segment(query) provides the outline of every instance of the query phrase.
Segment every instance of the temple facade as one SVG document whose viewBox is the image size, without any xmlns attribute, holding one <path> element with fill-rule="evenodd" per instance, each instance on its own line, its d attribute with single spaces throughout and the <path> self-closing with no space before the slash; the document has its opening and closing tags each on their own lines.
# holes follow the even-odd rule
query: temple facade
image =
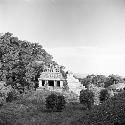
<svg viewBox="0 0 125 125">
<path fill-rule="evenodd" d="M 45 67 L 44 67 L 43 71 L 40 76 L 39 81 L 39 88 L 42 88 L 52 90 L 60 90 L 61 92 L 63 85 L 63 83 L 65 80 L 62 75 L 60 71 L 60 66 L 56 65 L 50 65 Z"/>
</svg>

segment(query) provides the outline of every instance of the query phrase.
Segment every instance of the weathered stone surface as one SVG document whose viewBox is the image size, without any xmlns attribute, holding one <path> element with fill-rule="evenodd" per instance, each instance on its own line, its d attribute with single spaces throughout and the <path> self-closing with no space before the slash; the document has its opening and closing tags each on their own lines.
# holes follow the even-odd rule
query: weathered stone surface
<svg viewBox="0 0 125 125">
<path fill-rule="evenodd" d="M 79 80 L 73 77 L 73 73 L 68 73 L 67 77 L 68 87 L 69 85 L 69 90 L 73 92 L 78 95 L 80 95 L 80 91 L 83 89 L 85 89 L 81 83 L 80 84 Z"/>
</svg>

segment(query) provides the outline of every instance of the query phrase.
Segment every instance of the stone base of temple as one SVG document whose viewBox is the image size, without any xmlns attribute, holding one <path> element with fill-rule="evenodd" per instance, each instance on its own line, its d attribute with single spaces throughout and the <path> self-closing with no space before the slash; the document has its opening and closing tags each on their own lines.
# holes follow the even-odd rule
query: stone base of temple
<svg viewBox="0 0 125 125">
<path fill-rule="evenodd" d="M 64 90 L 62 88 L 58 87 L 52 87 L 48 86 L 46 87 L 40 87 L 36 89 L 39 90 L 46 90 L 58 92 L 62 92 Z"/>
<path fill-rule="evenodd" d="M 78 102 L 79 104 L 79 96 L 73 92 L 72 92 L 69 90 L 65 91 L 61 88 L 57 87 L 59 88 L 55 87 L 46 87 L 48 88 L 42 87 L 37 88 L 38 91 L 52 91 L 50 92 L 54 91 L 52 92 L 58 92 L 62 94 L 64 96 L 67 103 L 74 102 Z"/>
</svg>

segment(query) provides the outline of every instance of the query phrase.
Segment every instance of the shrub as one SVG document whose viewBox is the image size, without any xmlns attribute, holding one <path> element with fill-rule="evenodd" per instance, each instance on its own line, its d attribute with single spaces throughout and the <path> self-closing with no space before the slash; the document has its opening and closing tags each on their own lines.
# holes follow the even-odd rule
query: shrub
<svg viewBox="0 0 125 125">
<path fill-rule="evenodd" d="M 2 106 L 5 102 L 6 104 L 6 100 L 8 92 L 12 89 L 10 89 L 11 87 L 10 86 L 6 87 L 7 86 L 3 86 L 0 90 L 0 106 Z"/>
<path fill-rule="evenodd" d="M 57 110 L 60 111 L 65 108 L 66 101 L 65 100 L 64 96 L 63 95 L 59 95 L 58 98 L 57 106 Z"/>
<path fill-rule="evenodd" d="M 103 89 L 100 91 L 100 95 L 99 98 L 101 103 L 107 100 L 110 96 L 107 89 Z"/>
<path fill-rule="evenodd" d="M 19 91 L 15 89 L 11 89 L 11 91 L 7 93 L 6 102 L 10 102 L 14 100 L 17 100 L 18 99 L 20 95 Z"/>
<path fill-rule="evenodd" d="M 77 120 L 73 120 L 72 123 L 74 125 L 75 125 L 75 122 L 78 125 L 125 125 L 125 92 L 121 93 L 120 93 L 109 99 L 105 101 L 105 102 L 98 106 L 94 106 L 92 110 L 90 111 L 92 112 L 86 112 L 83 116 L 78 118 Z"/>
<path fill-rule="evenodd" d="M 59 95 L 59 96 L 56 94 L 53 93 L 47 97 L 46 100 L 46 109 L 48 109 L 52 111 L 62 111 L 60 110 L 64 109 L 66 101 L 65 100 L 64 96 L 63 95 Z"/>
<path fill-rule="evenodd" d="M 49 95 L 46 99 L 46 108 L 49 109 L 54 110 L 56 108 L 58 97 L 56 94 L 53 94 Z"/>
<path fill-rule="evenodd" d="M 6 102 L 11 102 L 13 99 L 13 94 L 14 93 L 10 92 L 6 95 L 8 95 L 6 99 Z"/>
<path fill-rule="evenodd" d="M 79 100 L 80 98 L 80 103 L 83 104 L 85 104 L 89 110 L 91 109 L 93 104 L 94 104 L 94 96 L 93 92 L 87 89 L 85 90 L 81 90 L 80 92 L 80 96 Z"/>
</svg>

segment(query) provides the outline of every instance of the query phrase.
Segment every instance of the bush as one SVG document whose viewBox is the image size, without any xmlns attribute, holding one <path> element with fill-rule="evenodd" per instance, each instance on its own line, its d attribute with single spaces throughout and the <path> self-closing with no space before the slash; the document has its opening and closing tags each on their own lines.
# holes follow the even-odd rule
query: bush
<svg viewBox="0 0 125 125">
<path fill-rule="evenodd" d="M 3 106 L 4 103 L 6 103 L 6 99 L 4 97 L 0 97 L 0 106 Z"/>
<path fill-rule="evenodd" d="M 94 96 L 93 92 L 87 89 L 85 90 L 81 90 L 80 92 L 80 96 L 79 100 L 80 98 L 80 103 L 83 104 L 85 104 L 89 110 L 91 109 L 93 104 L 94 104 Z"/>
<path fill-rule="evenodd" d="M 46 109 L 48 109 L 52 111 L 62 111 L 60 110 L 64 109 L 66 101 L 65 100 L 64 96 L 63 95 L 59 95 L 59 96 L 56 94 L 53 93 L 47 97 L 46 100 Z"/>
<path fill-rule="evenodd" d="M 10 86 L 3 86 L 0 90 L 0 105 L 1 107 L 4 103 L 9 102 L 11 102 L 13 100 L 19 99 L 17 98 L 21 96 L 20 95 L 18 91 L 19 90 L 14 89 Z"/>
<path fill-rule="evenodd" d="M 125 125 L 125 92 L 121 93 L 120 93 L 109 99 L 105 101 L 105 102 L 98 106 L 94 106 L 92 110 L 90 111 L 92 112 L 87 112 L 82 116 L 77 119 L 78 120 L 74 120 L 73 119 L 72 124 L 75 125 L 75 122 L 78 125 Z"/>
<path fill-rule="evenodd" d="M 6 102 L 12 102 L 10 101 L 17 100 L 19 98 L 20 94 L 18 91 L 19 90 L 13 89 L 11 89 L 11 91 L 7 93 Z"/>
<path fill-rule="evenodd" d="M 20 94 L 18 90 L 14 89 L 13 89 L 11 85 L 7 86 L 3 86 L 0 90 L 0 95 L 1 99 L 0 100 L 3 100 L 3 97 L 5 101 L 3 102 L 11 102 L 11 101 L 19 98 L 20 96 Z"/>
<path fill-rule="evenodd" d="M 6 104 L 6 100 L 8 92 L 12 89 L 11 88 L 9 85 L 8 87 L 4 86 L 0 89 L 0 106 L 2 106 L 5 102 Z"/>
<path fill-rule="evenodd" d="M 8 95 L 6 99 L 6 102 L 11 102 L 13 99 L 13 94 L 14 93 L 10 92 L 6 95 Z"/>
<path fill-rule="evenodd" d="M 65 108 L 66 101 L 65 100 L 64 96 L 63 95 L 59 95 L 58 97 L 57 110 L 60 111 Z"/>
<path fill-rule="evenodd" d="M 54 110 L 54 108 L 56 108 L 58 97 L 56 94 L 53 94 L 49 95 L 46 99 L 46 108 L 49 109 Z"/>
<path fill-rule="evenodd" d="M 100 91 L 100 95 L 99 98 L 101 103 L 107 100 L 110 96 L 107 89 L 103 89 Z"/>
</svg>

